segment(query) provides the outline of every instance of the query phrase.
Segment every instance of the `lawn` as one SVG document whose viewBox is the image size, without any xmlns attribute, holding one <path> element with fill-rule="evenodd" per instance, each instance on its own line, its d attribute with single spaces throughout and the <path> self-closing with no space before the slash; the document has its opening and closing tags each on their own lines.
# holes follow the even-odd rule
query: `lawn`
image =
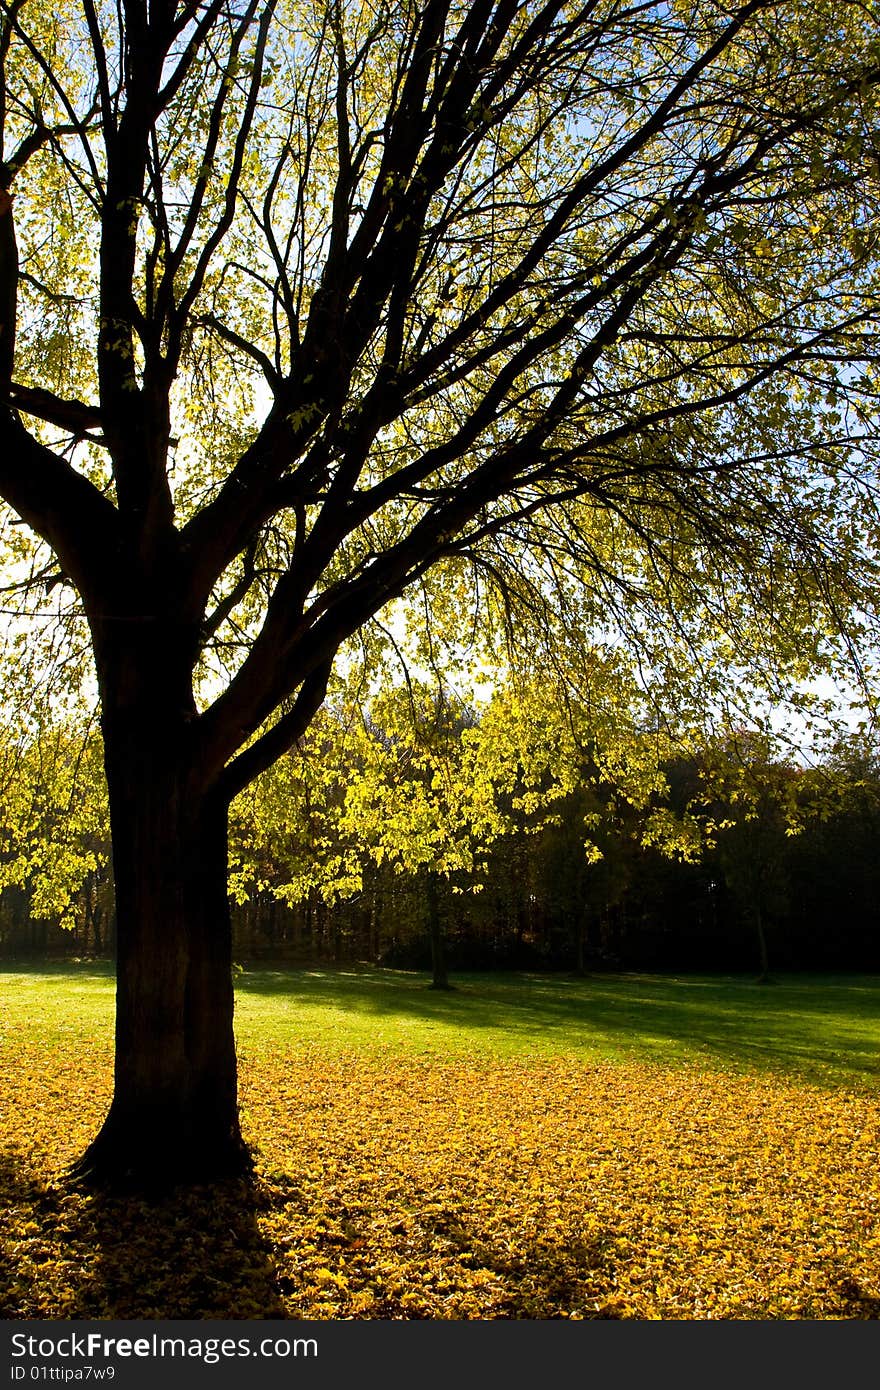
<svg viewBox="0 0 880 1390">
<path fill-rule="evenodd" d="M 880 1313 L 880 1110 L 880 979 L 864 977 L 786 977 L 770 987 L 733 977 L 467 975 L 450 995 L 428 991 L 423 976 L 372 969 L 240 972 L 237 1013 L 245 1131 L 258 1152 L 258 1184 L 176 1194 L 152 1205 L 70 1191 L 58 1176 L 95 1130 L 110 1093 L 113 982 L 107 970 L 83 965 L 49 970 L 16 969 L 0 976 L 0 1076 L 4 1101 L 0 1229 L 7 1256 L 0 1274 L 0 1314 L 10 1317 L 372 1317 L 535 1318 L 877 1317 Z"/>
</svg>

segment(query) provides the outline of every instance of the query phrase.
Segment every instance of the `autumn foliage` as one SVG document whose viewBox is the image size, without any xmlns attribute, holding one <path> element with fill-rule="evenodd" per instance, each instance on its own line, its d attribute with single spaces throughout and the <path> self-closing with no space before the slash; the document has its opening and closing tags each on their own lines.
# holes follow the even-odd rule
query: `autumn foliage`
<svg viewBox="0 0 880 1390">
<path fill-rule="evenodd" d="M 282 1036 L 243 1047 L 243 1101 L 245 1134 L 256 1146 L 258 1180 L 253 1190 L 236 1183 L 148 1199 L 92 1195 L 66 1186 L 58 1176 L 93 1131 L 109 1101 L 112 1057 L 108 1039 L 72 1022 L 49 1041 L 23 1026 L 7 1026 L 0 1048 L 0 1080 L 7 1104 L 0 1178 L 3 1261 L 0 1265 L 0 1315 L 12 1318 L 664 1318 L 876 1318 L 880 1312 L 880 1113 L 870 1088 L 819 1086 L 783 1076 L 688 1065 L 519 1057 L 351 1052 L 293 1045 Z"/>
</svg>

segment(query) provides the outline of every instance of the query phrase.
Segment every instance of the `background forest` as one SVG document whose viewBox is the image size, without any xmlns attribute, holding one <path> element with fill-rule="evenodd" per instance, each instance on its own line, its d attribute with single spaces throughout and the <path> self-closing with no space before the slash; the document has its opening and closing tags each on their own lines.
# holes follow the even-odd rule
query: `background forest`
<svg viewBox="0 0 880 1390">
<path fill-rule="evenodd" d="M 329 707 L 297 754 L 283 759 L 233 805 L 230 887 L 236 960 L 242 963 L 366 962 L 404 969 L 431 969 L 439 987 L 455 969 L 656 970 L 877 970 L 880 965 L 877 840 L 880 832 L 880 770 L 864 735 L 842 737 L 810 766 L 766 737 L 744 730 L 691 749 L 643 729 L 596 746 L 597 721 L 508 690 L 477 709 L 412 684 L 387 692 L 366 709 Z M 0 950 L 5 958 L 112 957 L 116 945 L 109 828 L 99 740 L 92 731 L 57 728 L 25 741 L 7 734 L 3 750 L 4 799 L 0 834 Z"/>
</svg>

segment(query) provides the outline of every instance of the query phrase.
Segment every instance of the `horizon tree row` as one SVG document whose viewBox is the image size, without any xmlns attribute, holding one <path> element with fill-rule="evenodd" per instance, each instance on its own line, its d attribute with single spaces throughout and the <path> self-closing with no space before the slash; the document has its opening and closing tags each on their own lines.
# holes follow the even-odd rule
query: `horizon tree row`
<svg viewBox="0 0 880 1390">
<path fill-rule="evenodd" d="M 509 766 L 510 747 L 499 757 L 497 734 L 514 729 L 509 700 L 483 719 L 473 710 L 443 711 L 426 698 L 418 724 L 401 691 L 380 703 L 397 724 L 360 723 L 357 740 L 339 719 L 325 719 L 312 748 L 259 781 L 253 795 L 237 804 L 233 824 L 233 952 L 238 962 L 364 962 L 431 970 L 435 988 L 447 987 L 449 968 L 666 969 L 879 968 L 876 837 L 880 822 L 880 769 L 861 739 L 851 737 L 810 770 L 773 757 L 767 741 L 741 734 L 648 770 L 647 749 L 657 755 L 656 738 L 643 734 L 641 756 L 630 748 L 629 800 L 574 740 L 565 751 L 559 719 L 541 727 L 536 709 L 530 712 L 531 746 Z M 115 929 L 108 821 L 96 743 L 64 742 L 57 731 L 42 756 L 4 766 L 18 799 L 6 795 L 0 829 L 0 950 L 6 957 L 113 956 Z"/>
</svg>

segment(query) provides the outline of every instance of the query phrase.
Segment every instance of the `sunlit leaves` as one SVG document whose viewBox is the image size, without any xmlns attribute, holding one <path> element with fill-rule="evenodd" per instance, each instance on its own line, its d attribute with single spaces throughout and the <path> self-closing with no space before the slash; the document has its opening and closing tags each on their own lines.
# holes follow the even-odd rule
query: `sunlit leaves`
<svg viewBox="0 0 880 1390">
<path fill-rule="evenodd" d="M 106 869 L 110 855 L 106 800 L 100 744 L 89 731 L 67 733 L 62 727 L 44 727 L 36 738 L 22 742 L 7 727 L 0 730 L 0 890 L 13 886 L 26 890 L 30 914 L 37 920 L 49 920 L 65 927 L 73 925 L 77 897 L 87 876 Z"/>
<path fill-rule="evenodd" d="M 3 1090 L 12 1108 L 0 1185 L 5 1201 L 0 1307 L 6 1317 L 576 1318 L 873 1318 L 880 1299 L 880 1199 L 875 1158 L 880 1135 L 875 1097 L 772 1079 L 656 1065 L 501 1062 L 482 1056 L 464 1060 L 341 1057 L 278 1046 L 246 1054 L 243 1079 L 246 1133 L 259 1150 L 256 1203 L 238 1186 L 199 1190 L 151 1203 L 87 1196 L 61 1188 L 55 1176 L 89 1137 L 109 1093 L 110 1051 L 74 1037 L 50 1052 L 34 1037 L 18 1031 L 4 1041 Z"/>
<path fill-rule="evenodd" d="M 601 858 L 593 831 L 604 815 L 613 817 L 615 800 L 644 812 L 667 791 L 662 764 L 674 746 L 667 736 L 645 727 L 647 710 L 633 670 L 607 650 L 586 651 L 568 678 L 535 668 L 499 685 L 491 696 L 477 669 L 462 691 L 408 672 L 406 681 L 368 694 L 363 672 L 355 666 L 293 754 L 283 758 L 235 802 L 232 821 L 232 891 L 240 902 L 267 889 L 291 903 L 316 890 L 327 898 L 350 896 L 361 888 L 365 864 L 388 865 L 404 875 L 427 869 L 475 892 L 482 886 L 488 852 L 495 840 L 522 830 L 536 835 L 559 815 L 559 808 L 577 789 L 598 788 L 579 828 L 588 860 Z M 656 825 L 652 838 L 670 851 L 673 841 L 671 818 L 662 837 Z"/>
</svg>

